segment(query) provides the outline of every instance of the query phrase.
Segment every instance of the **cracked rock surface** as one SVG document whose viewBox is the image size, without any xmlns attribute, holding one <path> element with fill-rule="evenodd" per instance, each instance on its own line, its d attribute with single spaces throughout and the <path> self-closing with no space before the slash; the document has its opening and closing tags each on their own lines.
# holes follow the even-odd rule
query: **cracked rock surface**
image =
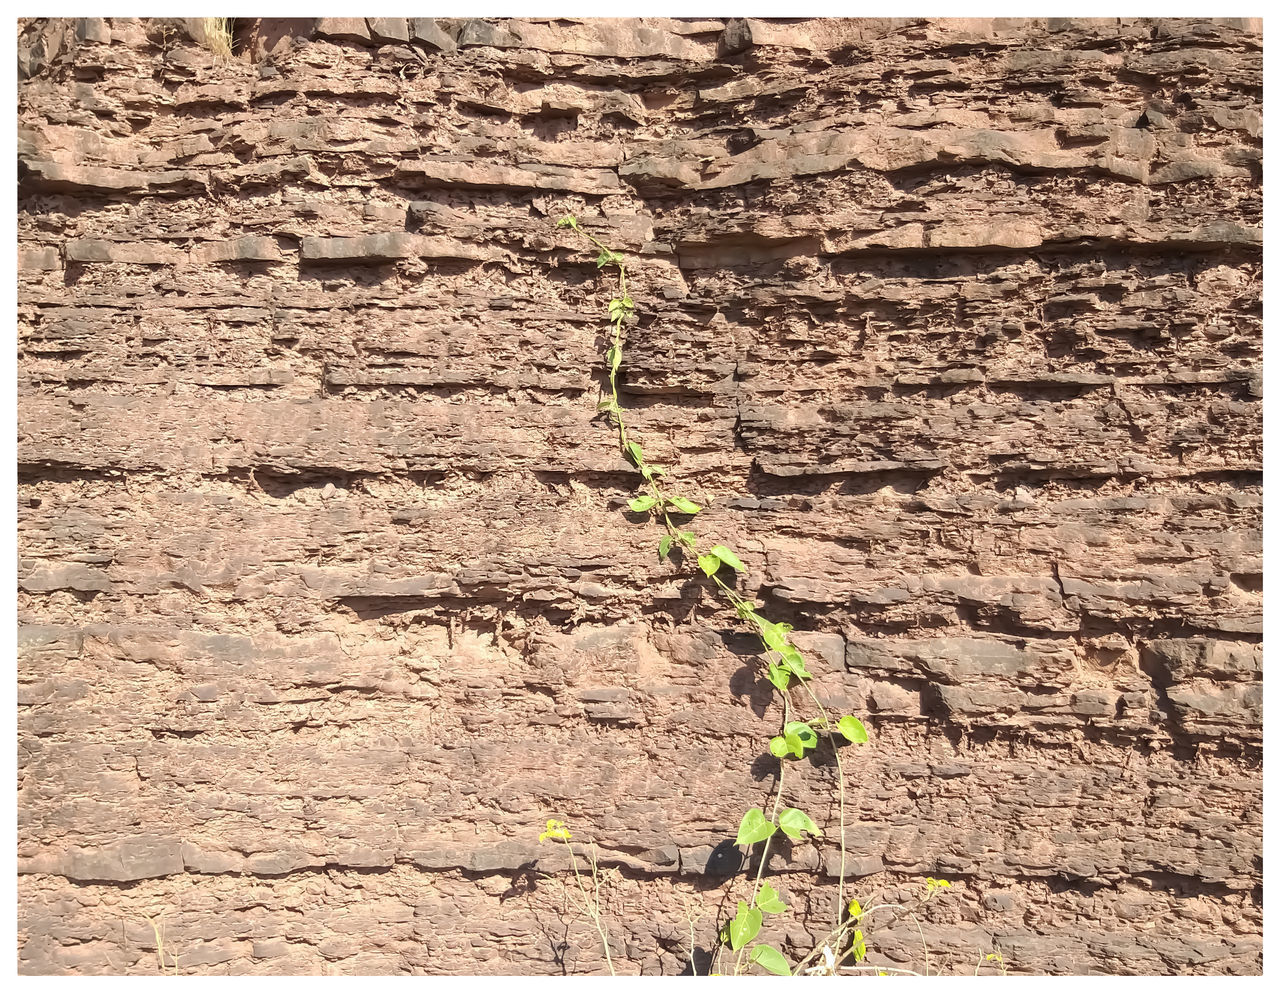
<svg viewBox="0 0 1280 993">
<path fill-rule="evenodd" d="M 766 804 L 776 768 L 763 749 L 779 718 L 749 637 L 692 571 L 657 561 L 655 530 L 624 510 L 635 479 L 596 412 L 611 285 L 555 220 L 567 212 L 627 258 L 638 321 L 629 330 L 621 395 L 630 428 L 679 489 L 706 506 L 695 526 L 743 555 L 739 590 L 794 627 L 824 704 L 865 718 L 872 742 L 841 750 L 849 773 L 847 895 L 910 902 L 928 874 L 954 883 L 920 915 L 933 970 L 961 973 L 998 948 L 1012 973 L 1260 974 L 1262 953 L 1261 22 L 1224 19 L 766 20 L 341 18 L 237 21 L 237 55 L 219 60 L 184 21 L 94 18 L 18 21 L 18 970 L 30 974 L 155 973 L 157 924 L 180 972 L 209 974 L 578 973 L 605 969 L 595 931 L 565 901 L 563 852 L 536 839 L 551 816 L 598 845 L 619 972 L 676 973 L 706 967 L 718 920 L 743 895 L 733 834 L 745 808 Z M 769 876 L 792 907 L 763 934 L 795 961 L 827 934 L 841 869 L 830 749 L 788 776 L 787 802 L 812 813 L 827 837 L 776 853 Z M 873 965 L 921 969 L 917 928 L 908 920 L 867 929 Z"/>
</svg>

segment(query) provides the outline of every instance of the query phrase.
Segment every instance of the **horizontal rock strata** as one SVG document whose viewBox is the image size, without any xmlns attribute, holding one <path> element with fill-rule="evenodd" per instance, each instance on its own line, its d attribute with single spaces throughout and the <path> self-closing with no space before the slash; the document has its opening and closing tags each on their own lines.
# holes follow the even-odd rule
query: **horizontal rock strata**
<svg viewBox="0 0 1280 993">
<path fill-rule="evenodd" d="M 18 406 L 19 971 L 28 974 L 155 973 L 162 927 L 166 970 L 206 974 L 554 974 L 604 971 L 595 931 L 566 901 L 564 850 L 536 839 L 550 816 L 598 846 L 615 964 L 626 973 L 706 972 L 718 919 L 742 894 L 742 856 L 730 843 L 743 810 L 766 803 L 776 767 L 762 751 L 779 717 L 750 639 L 704 584 L 654 554 L 656 532 L 625 509 L 636 479 L 597 413 L 610 283 L 555 220 L 572 211 L 591 235 L 628 254 L 634 320 L 620 390 L 635 436 L 703 511 L 696 523 L 748 561 L 738 589 L 794 628 L 826 705 L 865 717 L 872 742 L 847 749 L 846 897 L 912 902 L 930 875 L 954 883 L 920 912 L 931 970 L 965 974 L 995 949 L 1012 973 L 1261 973 L 1262 597 L 1261 23 L 1228 19 L 313 19 L 236 21 L 234 58 L 215 57 L 195 22 L 86 17 L 19 21 Z M 841 869 L 830 750 L 788 776 L 787 801 L 814 813 L 827 837 L 775 853 L 770 877 L 792 908 L 765 935 L 795 962 L 827 934 Z M 869 925 L 870 964 L 922 969 L 915 923 Z"/>
</svg>

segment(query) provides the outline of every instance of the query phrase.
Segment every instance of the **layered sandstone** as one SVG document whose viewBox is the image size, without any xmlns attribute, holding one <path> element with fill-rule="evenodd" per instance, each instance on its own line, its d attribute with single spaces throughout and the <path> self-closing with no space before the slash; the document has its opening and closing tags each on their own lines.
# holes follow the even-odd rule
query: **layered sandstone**
<svg viewBox="0 0 1280 993">
<path fill-rule="evenodd" d="M 761 752 L 778 719 L 750 640 L 704 584 L 654 556 L 657 534 L 623 509 L 636 481 L 596 413 L 610 284 L 554 220 L 567 212 L 628 257 L 639 322 L 630 330 L 621 400 L 644 447 L 705 510 L 696 523 L 748 559 L 741 590 L 796 627 L 825 701 L 866 718 L 872 743 L 842 752 L 850 769 L 849 889 L 862 900 L 908 898 L 929 874 L 955 883 L 923 916 L 933 968 L 963 973 L 995 947 L 1016 973 L 1258 973 L 1261 968 L 1262 407 L 1260 26 L 1230 20 L 401 20 L 240 21 L 237 58 L 219 61 L 180 24 L 126 18 L 19 22 L 19 971 L 66 974 L 156 971 L 154 917 L 184 973 L 560 973 L 603 969 L 593 931 L 562 904 L 563 857 L 535 839 L 549 816 L 600 846 L 619 972 L 686 970 L 691 913 L 700 973 L 723 911 L 743 895 L 730 840 L 743 809 L 766 802 L 775 767 Z M 794 907 L 766 935 L 795 959 L 826 934 L 840 858 L 829 840 L 777 856 L 775 882 Z M 788 798 L 835 831 L 830 753 L 803 767 Z M 870 929 L 873 963 L 923 966 L 913 924 Z"/>
</svg>

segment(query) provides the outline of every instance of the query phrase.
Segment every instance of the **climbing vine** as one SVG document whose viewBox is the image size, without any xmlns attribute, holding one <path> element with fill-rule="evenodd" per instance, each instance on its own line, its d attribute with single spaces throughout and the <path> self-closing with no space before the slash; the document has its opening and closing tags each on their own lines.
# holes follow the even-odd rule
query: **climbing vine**
<svg viewBox="0 0 1280 993">
<path fill-rule="evenodd" d="M 846 908 L 845 774 L 839 746 L 844 742 L 867 743 L 867 730 L 857 716 L 845 715 L 833 720 L 811 688 L 812 675 L 801 652 L 790 639 L 792 625 L 769 621 L 754 602 L 741 596 L 725 578 L 729 572 L 744 576 L 748 568 L 736 552 L 724 544 L 713 544 L 699 552 L 699 537 L 688 523 L 702 510 L 697 503 L 666 488 L 667 470 L 648 461 L 642 445 L 629 434 L 618 393 L 628 322 L 637 309 L 629 293 L 625 257 L 582 228 L 575 216 L 565 216 L 557 227 L 571 229 L 598 250 L 597 268 L 616 272 L 617 289 L 608 306 L 611 335 L 605 358 L 610 393 L 597 406 L 616 430 L 619 450 L 640 475 L 639 492 L 627 505 L 632 512 L 649 515 L 665 532 L 656 544 L 659 561 L 669 560 L 682 567 L 690 560 L 760 640 L 763 672 L 782 704 L 777 733 L 768 742 L 768 751 L 780 762 L 768 815 L 761 806 L 748 809 L 741 818 L 735 843 L 750 850 L 759 844 L 757 868 L 748 899 L 738 900 L 734 916 L 720 929 L 721 950 L 732 955 L 732 974 L 739 974 L 751 963 L 777 975 L 791 975 L 792 968 L 780 950 L 759 939 L 766 915 L 782 914 L 788 909 L 778 893 L 763 877 L 770 855 L 770 845 L 779 831 L 796 844 L 824 834 L 807 812 L 784 804 L 788 767 L 818 748 L 821 734 L 829 738 L 836 766 L 840 856 L 839 895 L 833 929 L 823 947 L 835 969 L 847 958 L 859 962 L 866 952 L 862 933 L 854 926 L 862 913 L 855 900 Z"/>
</svg>

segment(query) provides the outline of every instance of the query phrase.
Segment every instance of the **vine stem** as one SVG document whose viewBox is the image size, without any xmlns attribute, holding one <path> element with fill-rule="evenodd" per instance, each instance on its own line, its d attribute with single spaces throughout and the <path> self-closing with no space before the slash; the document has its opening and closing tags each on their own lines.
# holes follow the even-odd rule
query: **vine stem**
<svg viewBox="0 0 1280 993">
<path fill-rule="evenodd" d="M 663 472 L 648 465 L 638 444 L 629 444 L 624 415 L 618 399 L 617 373 L 621 363 L 625 318 L 634 309 L 627 295 L 627 276 L 622 257 L 593 235 L 583 229 L 571 214 L 560 221 L 560 225 L 572 228 L 600 250 L 599 267 L 615 265 L 619 273 L 618 296 L 610 304 L 613 339 L 608 355 L 610 399 L 599 404 L 616 420 L 619 446 L 623 455 L 631 459 L 648 484 L 650 504 L 646 509 L 658 515 L 669 536 L 658 551 L 664 557 L 673 541 L 693 553 L 697 547 L 692 533 L 677 528 L 670 519 L 668 508 L 669 501 L 657 478 Z M 834 934 L 841 935 L 847 866 L 845 777 L 833 726 L 825 709 L 804 678 L 797 676 L 820 714 L 833 748 L 837 770 L 840 831 L 840 865 Z M 755 607 L 727 585 L 716 572 L 707 573 L 744 619 L 754 619 L 766 659 L 772 659 L 773 650 L 765 637 L 764 621 L 755 613 Z M 776 834 L 787 761 L 780 757 L 778 781 L 770 821 L 775 830 L 765 839 L 753 887 L 749 906 L 755 910 L 772 835 Z M 783 699 L 783 726 L 784 733 L 793 706 L 787 688 L 774 682 Z M 737 953 L 734 974 L 740 974 L 745 944 Z M 678 497 L 673 506 L 683 511 L 682 503 Z M 608 951 L 607 938 L 601 930 L 607 957 Z M 786 656 L 778 652 L 785 665 Z M 594 919 L 600 929 L 598 915 Z"/>
<path fill-rule="evenodd" d="M 925 975 L 929 974 L 928 948 L 919 919 L 910 907 L 899 904 L 873 904 L 862 911 L 858 917 L 843 922 L 828 935 L 821 944 L 830 946 L 841 940 L 850 930 L 855 928 L 877 911 L 888 910 L 899 910 L 904 915 L 910 917 L 915 924 L 922 943 L 925 959 Z M 805 965 L 816 959 L 820 952 L 820 945 L 797 965 L 797 971 L 803 969 Z M 911 975 L 921 975 L 912 971 Z M 855 968 L 842 966 L 840 968 Z"/>
<path fill-rule="evenodd" d="M 838 787 L 837 793 L 840 831 L 840 870 L 838 884 L 838 901 L 836 911 L 836 927 L 839 928 L 843 919 L 845 908 L 844 896 L 847 860 L 846 843 L 846 821 L 845 778 L 835 731 L 825 709 L 805 680 L 800 680 L 801 684 L 818 710 L 831 743 L 837 769 Z"/>
<path fill-rule="evenodd" d="M 592 871 L 594 902 L 587 892 L 578 868 L 577 861 L 571 844 L 566 838 L 565 843 L 570 855 L 572 869 L 584 902 L 584 910 L 591 919 L 601 939 L 608 969 L 611 976 L 616 976 L 611 956 L 607 932 L 601 920 L 597 861 L 593 855 L 590 860 Z"/>
<path fill-rule="evenodd" d="M 843 919 L 845 904 L 844 895 L 847 864 L 845 778 L 836 735 L 828 714 L 806 680 L 800 679 L 800 683 L 817 709 L 822 719 L 831 744 L 837 768 L 838 787 L 837 792 L 840 832 L 840 870 L 838 882 L 838 900 L 836 910 L 835 930 L 839 930 Z M 747 601 L 730 588 L 718 575 L 713 574 L 712 578 L 735 606 L 747 605 Z M 761 639 L 767 655 L 771 651 L 766 643 Z M 785 767 L 786 759 L 780 759 L 780 764 Z M 787 722 L 784 708 L 783 726 Z"/>
<path fill-rule="evenodd" d="M 773 807 L 770 817 L 770 823 L 774 825 L 775 829 L 765 840 L 753 885 L 749 906 L 755 908 L 764 869 L 768 863 L 770 842 L 776 831 L 780 804 L 782 799 L 786 765 L 785 762 L 781 762 Z M 735 960 L 734 975 L 740 974 L 742 957 L 746 947 L 745 942 L 743 947 L 739 949 Z M 789 704 L 784 694 L 784 724 L 789 708 Z"/>
</svg>

